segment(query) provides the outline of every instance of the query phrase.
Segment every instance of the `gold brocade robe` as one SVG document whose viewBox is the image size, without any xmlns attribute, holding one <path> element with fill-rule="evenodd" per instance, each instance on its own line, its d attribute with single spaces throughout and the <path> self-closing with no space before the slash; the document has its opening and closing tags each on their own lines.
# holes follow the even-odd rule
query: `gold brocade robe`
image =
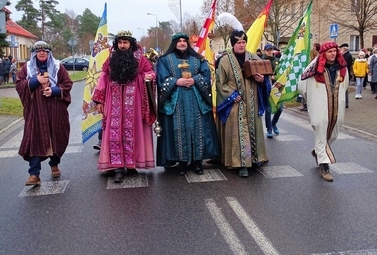
<svg viewBox="0 0 377 255">
<path fill-rule="evenodd" d="M 230 52 L 223 56 L 220 62 L 216 73 L 217 77 L 216 87 L 217 91 L 217 106 L 219 106 L 228 100 L 232 100 L 232 94 L 237 93 L 243 98 L 239 103 L 234 102 L 225 123 L 224 123 L 217 117 L 217 129 L 219 136 L 221 147 L 221 159 L 223 164 L 227 167 L 235 168 L 242 167 L 252 167 L 253 163 L 265 162 L 268 161 L 265 144 L 262 117 L 258 115 L 258 95 L 257 84 L 254 79 L 243 79 L 242 70 L 233 52 Z M 246 52 L 246 60 L 253 59 L 258 57 Z"/>
</svg>

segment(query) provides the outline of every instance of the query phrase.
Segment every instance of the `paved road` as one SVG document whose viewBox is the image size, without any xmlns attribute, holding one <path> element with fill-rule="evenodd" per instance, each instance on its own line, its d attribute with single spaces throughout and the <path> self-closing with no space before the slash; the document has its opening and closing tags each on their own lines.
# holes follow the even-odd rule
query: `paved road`
<svg viewBox="0 0 377 255">
<path fill-rule="evenodd" d="M 279 123 L 281 134 L 266 141 L 270 161 L 261 168 L 250 170 L 250 178 L 242 179 L 233 171 L 206 164 L 205 176 L 197 176 L 190 172 L 186 177 L 179 177 L 175 171 L 164 171 L 161 167 L 151 171 L 140 171 L 140 175 L 134 178 L 127 178 L 125 182 L 119 185 L 112 184 L 112 174 L 99 174 L 96 170 L 98 154 L 91 148 L 97 139 L 91 139 L 83 146 L 80 139 L 81 110 L 80 101 L 82 88 L 80 84 L 74 87 L 73 102 L 69 109 L 72 131 L 68 148 L 61 165 L 62 177 L 57 180 L 50 179 L 48 164 L 44 161 L 41 176 L 44 184 L 38 188 L 23 187 L 24 182 L 27 178 L 27 165 L 16 153 L 22 134 L 22 121 L 0 135 L 0 179 L 0 254 L 20 255 L 27 254 L 221 254 L 341 255 L 377 254 L 377 232 L 375 226 L 377 219 L 377 170 L 375 158 L 377 147 L 376 138 L 344 129 L 333 147 L 338 163 L 331 166 L 335 179 L 333 183 L 323 181 L 310 153 L 313 145 L 313 134 L 306 115 L 285 110 Z"/>
</svg>

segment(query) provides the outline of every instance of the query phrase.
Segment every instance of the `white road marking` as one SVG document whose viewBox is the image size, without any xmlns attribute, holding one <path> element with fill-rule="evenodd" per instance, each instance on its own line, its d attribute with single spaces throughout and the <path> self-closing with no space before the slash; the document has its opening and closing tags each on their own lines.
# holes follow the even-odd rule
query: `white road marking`
<svg viewBox="0 0 377 255">
<path fill-rule="evenodd" d="M 198 175 L 191 171 L 187 172 L 185 176 L 187 180 L 189 183 L 202 182 L 221 181 L 227 180 L 227 179 L 222 172 L 218 169 L 204 169 L 203 171 L 203 175 Z"/>
<path fill-rule="evenodd" d="M 349 174 L 368 173 L 373 173 L 373 171 L 367 168 L 361 166 L 356 163 L 352 162 L 346 162 L 342 163 L 336 163 L 330 166 L 330 169 L 338 173 L 339 174 Z"/>
<path fill-rule="evenodd" d="M 205 201 L 207 209 L 208 209 L 217 226 L 220 231 L 220 232 L 231 250 L 233 254 L 239 255 L 244 254 L 248 254 L 245 249 L 245 248 L 236 234 L 231 226 L 222 213 L 221 210 L 212 199 L 206 199 Z"/>
<path fill-rule="evenodd" d="M 265 255 L 278 255 L 279 253 L 274 247 L 270 240 L 267 238 L 263 232 L 246 212 L 236 198 L 232 197 L 226 197 L 227 201 L 230 206 L 236 214 L 249 233 L 259 246 Z"/>
<path fill-rule="evenodd" d="M 43 182 L 43 179 L 41 185 L 42 186 L 29 186 L 25 187 L 19 196 L 20 197 L 32 196 L 51 195 L 56 194 L 60 194 L 64 193 L 69 181 L 67 180 L 57 181 Z"/>
<path fill-rule="evenodd" d="M 263 174 L 266 178 L 272 178 L 291 177 L 299 177 L 304 175 L 302 174 L 290 166 L 288 165 L 283 165 L 281 166 L 268 166 L 259 168 L 258 171 Z"/>
<path fill-rule="evenodd" d="M 131 188 L 135 188 L 148 187 L 148 182 L 147 175 L 143 173 L 139 173 L 138 175 L 132 176 L 125 176 L 123 182 L 119 183 L 114 183 L 114 181 L 113 177 L 109 177 L 108 180 L 107 185 L 107 189 L 118 189 Z"/>
<path fill-rule="evenodd" d="M 372 250 L 368 250 L 350 251 L 334 252 L 328 253 L 321 253 L 311 254 L 314 255 L 377 255 L 377 249 L 370 249 Z"/>
</svg>

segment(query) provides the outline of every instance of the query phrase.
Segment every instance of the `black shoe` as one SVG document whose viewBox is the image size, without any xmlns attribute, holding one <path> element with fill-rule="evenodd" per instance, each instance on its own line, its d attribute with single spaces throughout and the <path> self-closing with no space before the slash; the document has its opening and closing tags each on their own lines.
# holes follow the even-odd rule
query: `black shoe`
<svg viewBox="0 0 377 255">
<path fill-rule="evenodd" d="M 178 165 L 179 164 L 173 161 L 167 161 L 164 167 L 165 170 L 170 170 L 177 167 Z"/>
<path fill-rule="evenodd" d="M 216 158 L 209 159 L 207 162 L 207 163 L 217 165 L 221 165 L 221 161 L 220 158 L 216 157 Z"/>
<path fill-rule="evenodd" d="M 93 146 L 93 149 L 100 150 L 101 150 L 101 140 L 99 140 L 97 144 Z"/>
<path fill-rule="evenodd" d="M 195 161 L 194 164 L 194 173 L 198 175 L 203 175 L 203 169 L 202 162 L 200 161 Z"/>
<path fill-rule="evenodd" d="M 179 170 L 179 174 L 180 176 L 184 176 L 186 174 L 187 168 L 187 164 L 189 163 L 185 162 L 179 162 L 179 167 L 178 165 Z"/>
<path fill-rule="evenodd" d="M 130 169 L 127 169 L 126 174 L 125 175 L 129 176 L 133 176 L 138 175 L 138 171 L 134 168 Z"/>
<path fill-rule="evenodd" d="M 114 183 L 119 183 L 123 182 L 124 178 L 124 172 L 119 172 L 115 173 L 114 179 Z"/>
<path fill-rule="evenodd" d="M 317 166 L 318 164 L 317 153 L 316 155 L 315 150 L 312 150 L 311 154 L 315 159 Z"/>
<path fill-rule="evenodd" d="M 249 177 L 248 169 L 245 167 L 243 167 L 239 169 L 239 176 L 245 178 Z"/>
</svg>

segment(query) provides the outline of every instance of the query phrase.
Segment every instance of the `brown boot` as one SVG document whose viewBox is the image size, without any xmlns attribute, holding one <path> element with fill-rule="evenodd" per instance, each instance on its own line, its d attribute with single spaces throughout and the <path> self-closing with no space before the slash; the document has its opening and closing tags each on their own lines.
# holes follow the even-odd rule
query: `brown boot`
<svg viewBox="0 0 377 255">
<path fill-rule="evenodd" d="M 59 166 L 51 166 L 51 176 L 54 178 L 59 178 L 61 175 L 61 173 L 58 167 Z"/>
<path fill-rule="evenodd" d="M 39 177 L 40 176 L 30 175 L 27 181 L 25 182 L 25 186 L 40 185 L 41 185 L 41 181 Z"/>
<path fill-rule="evenodd" d="M 333 177 L 331 173 L 330 172 L 329 164 L 325 163 L 321 164 L 320 165 L 321 173 L 321 177 L 325 180 L 331 182 L 333 181 Z"/>
</svg>

